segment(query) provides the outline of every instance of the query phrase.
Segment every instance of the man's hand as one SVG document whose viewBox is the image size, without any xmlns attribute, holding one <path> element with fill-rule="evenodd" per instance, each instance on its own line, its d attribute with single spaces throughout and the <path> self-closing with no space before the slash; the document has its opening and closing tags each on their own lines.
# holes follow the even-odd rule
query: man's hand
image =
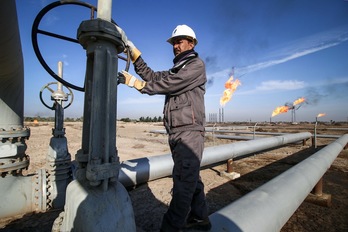
<svg viewBox="0 0 348 232">
<path fill-rule="evenodd" d="M 133 87 L 140 91 L 142 89 L 145 87 L 146 83 L 145 81 L 142 81 L 138 79 L 129 73 L 123 70 L 122 71 L 118 73 L 118 84 L 123 83 L 121 84 L 125 84 L 130 87 Z"/>
<path fill-rule="evenodd" d="M 134 63 L 141 54 L 141 53 L 135 46 L 132 42 L 133 41 L 128 40 L 128 39 L 123 29 L 118 26 L 115 23 L 115 26 L 118 32 L 120 33 L 121 37 L 122 40 L 124 44 L 130 51 L 130 52 L 132 63 Z"/>
<path fill-rule="evenodd" d="M 134 63 L 136 61 L 141 54 L 141 53 L 135 46 L 132 41 L 128 40 L 127 43 L 128 49 L 129 47 L 132 63 Z"/>
</svg>

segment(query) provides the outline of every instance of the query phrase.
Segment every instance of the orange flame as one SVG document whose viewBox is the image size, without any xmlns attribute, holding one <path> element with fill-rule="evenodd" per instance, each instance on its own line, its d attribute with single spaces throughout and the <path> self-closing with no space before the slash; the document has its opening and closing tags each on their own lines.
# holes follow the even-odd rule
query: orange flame
<svg viewBox="0 0 348 232">
<path fill-rule="evenodd" d="M 305 100 L 306 99 L 302 97 L 298 99 L 293 102 L 293 105 L 297 105 L 303 103 Z"/>
<path fill-rule="evenodd" d="M 320 113 L 316 116 L 319 117 L 321 117 L 327 115 L 324 113 Z"/>
<path fill-rule="evenodd" d="M 236 90 L 239 85 L 241 85 L 241 83 L 237 78 L 234 82 L 233 79 L 233 75 L 232 75 L 225 84 L 225 88 L 226 88 L 223 93 L 223 95 L 220 99 L 220 105 L 223 106 L 232 98 L 232 95 Z"/>
<path fill-rule="evenodd" d="M 288 112 L 289 107 L 287 106 L 279 106 L 281 107 L 277 107 L 272 113 L 272 117 L 282 113 L 284 113 Z"/>
</svg>

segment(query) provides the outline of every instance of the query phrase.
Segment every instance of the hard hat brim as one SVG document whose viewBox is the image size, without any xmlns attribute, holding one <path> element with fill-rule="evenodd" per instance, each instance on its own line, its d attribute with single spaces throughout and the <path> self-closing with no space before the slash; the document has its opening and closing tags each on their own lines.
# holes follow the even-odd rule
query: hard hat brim
<svg viewBox="0 0 348 232">
<path fill-rule="evenodd" d="M 167 42 L 171 44 L 172 46 L 173 44 L 173 40 L 174 40 L 181 37 L 181 38 L 186 39 L 192 40 L 194 43 L 194 45 L 197 45 L 198 43 L 197 39 L 194 38 L 190 36 L 178 35 L 180 36 L 169 37 L 171 38 L 167 39 Z"/>
</svg>

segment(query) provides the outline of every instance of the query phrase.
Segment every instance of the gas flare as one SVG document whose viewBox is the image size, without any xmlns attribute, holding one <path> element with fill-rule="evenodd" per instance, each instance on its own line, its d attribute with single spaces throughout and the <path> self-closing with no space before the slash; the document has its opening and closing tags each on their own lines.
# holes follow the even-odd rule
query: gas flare
<svg viewBox="0 0 348 232">
<path fill-rule="evenodd" d="M 231 99 L 232 95 L 236 90 L 239 85 L 241 85 L 241 83 L 238 79 L 234 80 L 232 79 L 234 79 L 233 75 L 232 75 L 225 84 L 225 88 L 226 88 L 223 93 L 223 95 L 220 99 L 220 104 L 222 107 Z"/>
<path fill-rule="evenodd" d="M 272 113 L 272 117 L 282 113 L 284 113 L 288 112 L 289 108 L 288 106 L 279 106 L 281 107 L 277 107 Z"/>
<path fill-rule="evenodd" d="M 282 113 L 284 113 L 288 112 L 289 109 L 294 110 L 296 110 L 295 106 L 297 105 L 300 105 L 298 108 L 297 109 L 302 105 L 299 104 L 301 104 L 305 102 L 305 98 L 303 97 L 302 97 L 296 100 L 292 103 L 287 103 L 283 106 L 277 107 L 272 113 L 272 117 Z"/>
<path fill-rule="evenodd" d="M 302 97 L 298 99 L 293 102 L 293 104 L 294 106 L 302 103 L 305 102 L 305 98 Z"/>
<path fill-rule="evenodd" d="M 327 115 L 324 113 L 319 113 L 317 116 L 317 118 L 320 117 Z"/>
</svg>

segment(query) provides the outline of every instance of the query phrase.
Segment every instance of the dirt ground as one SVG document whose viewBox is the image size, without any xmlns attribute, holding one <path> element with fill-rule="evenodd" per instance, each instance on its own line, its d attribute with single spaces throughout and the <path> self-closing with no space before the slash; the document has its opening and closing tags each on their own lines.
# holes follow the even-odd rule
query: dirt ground
<svg viewBox="0 0 348 232">
<path fill-rule="evenodd" d="M 313 149 L 311 139 L 303 143 L 292 144 L 278 148 L 257 153 L 242 159 L 233 160 L 233 170 L 242 176 L 232 181 L 220 174 L 226 170 L 226 163 L 222 163 L 202 169 L 201 174 L 205 187 L 210 214 L 220 209 L 270 180 L 308 157 L 335 140 L 331 138 L 317 138 L 317 149 Z M 341 152 L 323 178 L 323 193 L 332 195 L 331 207 L 321 206 L 304 201 L 283 227 L 280 232 L 334 231 L 339 232 L 348 232 L 348 149 Z M 167 208 L 171 198 L 170 192 L 172 185 L 172 181 L 170 177 L 155 180 L 128 190 L 131 198 L 138 232 L 149 231 L 159 231 L 161 220 Z M 152 130 L 163 130 L 163 126 L 159 123 L 131 123 L 117 122 L 117 145 L 120 161 L 154 155 L 169 154 L 166 134 L 151 133 Z M 35 124 L 29 123 L 28 125 L 31 129 L 30 139 L 26 142 L 28 147 L 26 152 L 30 157 L 30 165 L 25 174 L 35 173 L 37 169 L 44 168 L 49 141 L 51 136 L 52 123 L 43 123 Z M 53 222 L 62 210 L 58 209 L 43 213 L 33 213 L 0 219 L 0 231 L 51 231 Z M 71 123 L 67 122 L 65 125 L 69 151 L 73 160 L 81 145 L 82 131 L 82 123 L 77 122 Z M 259 125 L 258 132 L 283 132 L 290 133 L 307 131 L 313 133 L 314 124 L 301 124 L 295 125 L 283 124 L 271 125 Z M 320 124 L 317 129 L 318 134 L 342 135 L 348 132 L 348 125 L 328 125 Z M 218 139 L 210 137 L 207 131 L 205 147 L 216 146 L 222 144 L 240 142 L 237 140 Z M 249 127 L 243 130 L 253 131 L 253 125 L 248 125 Z M 225 124 L 220 126 L 229 127 L 238 126 Z"/>
</svg>

